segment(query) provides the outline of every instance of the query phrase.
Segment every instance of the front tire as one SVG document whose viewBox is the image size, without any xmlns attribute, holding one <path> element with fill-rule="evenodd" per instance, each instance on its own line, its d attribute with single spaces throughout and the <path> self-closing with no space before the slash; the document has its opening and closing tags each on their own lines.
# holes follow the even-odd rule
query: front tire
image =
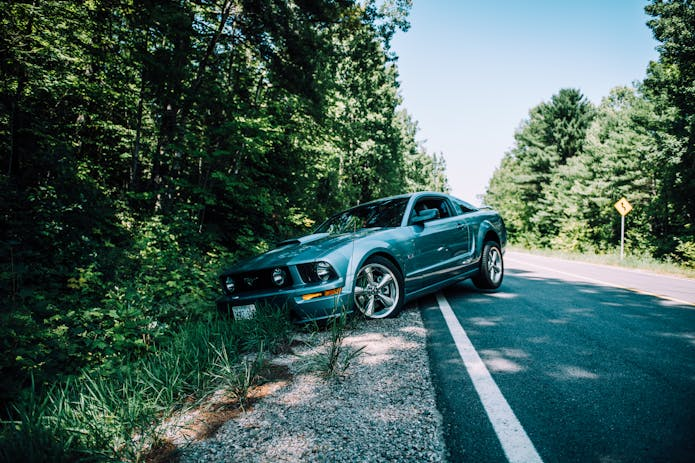
<svg viewBox="0 0 695 463">
<path fill-rule="evenodd" d="M 477 288 L 491 290 L 498 289 L 502 282 L 504 273 L 504 267 L 502 253 L 499 244 L 493 241 L 487 241 L 484 245 L 480 263 L 479 274 L 472 278 L 473 283 Z"/>
<path fill-rule="evenodd" d="M 367 260 L 360 269 L 357 274 L 353 293 L 355 309 L 366 318 L 375 319 L 394 317 L 400 312 L 404 299 L 402 277 L 400 271 L 387 259 L 379 256 L 375 256 Z"/>
</svg>

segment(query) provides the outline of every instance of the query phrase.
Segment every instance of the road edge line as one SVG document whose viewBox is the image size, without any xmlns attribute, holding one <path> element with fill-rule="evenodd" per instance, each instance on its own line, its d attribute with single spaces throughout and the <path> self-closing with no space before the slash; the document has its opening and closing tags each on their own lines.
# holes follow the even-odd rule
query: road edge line
<svg viewBox="0 0 695 463">
<path fill-rule="evenodd" d="M 456 317 L 449 303 L 442 293 L 438 292 L 436 296 L 439 307 L 465 366 L 505 454 L 510 463 L 542 463 L 542 459 L 508 403 Z"/>
<path fill-rule="evenodd" d="M 523 265 L 527 265 L 582 280 L 601 285 L 629 291 L 639 294 L 654 297 L 684 305 L 695 307 L 695 303 L 684 300 L 666 295 L 654 293 L 634 288 L 597 279 L 590 277 L 552 268 L 544 265 L 528 262 L 518 259 L 506 259 L 513 262 L 517 262 Z M 587 264 L 591 266 L 596 264 Z"/>
</svg>

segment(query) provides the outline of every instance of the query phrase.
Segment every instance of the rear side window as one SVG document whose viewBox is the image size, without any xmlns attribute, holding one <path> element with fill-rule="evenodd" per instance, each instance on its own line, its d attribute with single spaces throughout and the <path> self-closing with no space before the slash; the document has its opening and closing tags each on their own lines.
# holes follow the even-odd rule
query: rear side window
<svg viewBox="0 0 695 463">
<path fill-rule="evenodd" d="M 463 201 L 457 199 L 453 199 L 453 203 L 456 215 L 460 215 L 468 213 L 477 211 L 478 209 L 471 205 Z"/>
</svg>

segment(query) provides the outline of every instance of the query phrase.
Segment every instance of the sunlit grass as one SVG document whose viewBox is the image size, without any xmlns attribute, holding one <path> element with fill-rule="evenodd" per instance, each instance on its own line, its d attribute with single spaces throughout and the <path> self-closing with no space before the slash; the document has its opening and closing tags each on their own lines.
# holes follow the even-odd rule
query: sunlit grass
<svg viewBox="0 0 695 463">
<path fill-rule="evenodd" d="M 329 336 L 324 351 L 309 358 L 306 365 L 308 370 L 317 372 L 325 379 L 340 378 L 344 376 L 347 370 L 362 353 L 365 347 L 355 348 L 343 345 L 345 338 L 351 330 L 351 323 L 354 323 L 355 319 L 349 317 L 347 313 L 343 310 L 340 315 L 332 319 L 327 326 Z"/>
</svg>

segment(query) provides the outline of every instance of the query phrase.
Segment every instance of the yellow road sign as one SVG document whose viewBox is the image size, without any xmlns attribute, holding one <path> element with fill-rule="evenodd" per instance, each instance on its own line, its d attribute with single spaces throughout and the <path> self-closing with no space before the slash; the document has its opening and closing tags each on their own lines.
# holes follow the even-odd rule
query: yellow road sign
<svg viewBox="0 0 695 463">
<path fill-rule="evenodd" d="M 622 216 L 624 216 L 628 214 L 633 208 L 631 204 L 627 201 L 627 199 L 623 197 L 618 201 L 616 202 L 614 206 Z"/>
</svg>

